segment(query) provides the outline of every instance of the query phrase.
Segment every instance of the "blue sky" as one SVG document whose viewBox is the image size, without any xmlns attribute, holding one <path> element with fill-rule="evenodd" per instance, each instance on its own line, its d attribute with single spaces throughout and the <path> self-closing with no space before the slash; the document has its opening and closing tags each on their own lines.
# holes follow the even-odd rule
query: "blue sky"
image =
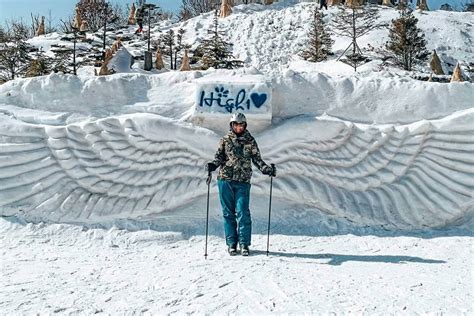
<svg viewBox="0 0 474 316">
<path fill-rule="evenodd" d="M 68 16 L 73 14 L 75 5 L 79 1 L 75 0 L 0 0 L 0 23 L 3 24 L 7 20 L 14 18 L 22 18 L 29 22 L 31 18 L 30 13 L 42 15 L 48 17 L 49 10 L 51 10 L 51 15 L 54 20 L 53 24 L 59 22 L 60 19 L 64 19 Z M 176 11 L 180 8 L 181 0 L 149 0 L 146 2 L 156 4 L 168 11 Z M 117 3 L 125 6 L 125 4 L 131 4 L 134 0 L 109 0 L 110 3 Z"/>
<path fill-rule="evenodd" d="M 0 23 L 2 24 L 7 20 L 14 18 L 22 18 L 29 22 L 31 13 L 47 16 L 50 9 L 53 20 L 53 24 L 58 23 L 60 19 L 64 19 L 68 16 L 73 14 L 73 9 L 78 0 L 0 0 Z M 146 2 L 157 4 L 164 9 L 170 11 L 177 11 L 181 3 L 181 0 L 149 0 Z M 460 7 L 460 4 L 467 0 L 428 0 L 428 6 L 432 9 L 438 9 L 441 4 L 448 3 Z M 131 4 L 133 0 L 108 0 L 112 3 L 118 3 L 122 5 Z"/>
</svg>

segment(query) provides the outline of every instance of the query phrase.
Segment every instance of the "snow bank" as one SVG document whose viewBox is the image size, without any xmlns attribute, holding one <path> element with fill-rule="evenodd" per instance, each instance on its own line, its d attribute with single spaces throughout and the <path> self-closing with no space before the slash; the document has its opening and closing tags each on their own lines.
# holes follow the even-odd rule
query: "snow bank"
<svg viewBox="0 0 474 316">
<path fill-rule="evenodd" d="M 274 84 L 274 116 L 289 117 L 302 114 L 320 115 L 324 113 L 350 121 L 369 123 L 408 123 L 424 119 L 432 119 L 444 117 L 456 111 L 472 108 L 474 97 L 474 85 L 468 82 L 452 84 L 448 84 L 420 81 L 385 72 L 376 72 L 362 75 L 358 74 L 345 77 L 328 75 L 317 71 L 312 64 L 305 62 L 298 62 L 291 65 L 289 70 Z"/>
<path fill-rule="evenodd" d="M 450 84 L 420 81 L 384 72 L 346 77 L 332 76 L 315 71 L 304 62 L 295 64 L 283 76 L 272 81 L 267 78 L 268 84 L 272 85 L 272 117 L 277 120 L 300 115 L 321 115 L 325 113 L 346 120 L 367 123 L 409 123 L 424 119 L 435 119 L 447 116 L 457 111 L 471 108 L 474 97 L 474 84 L 467 82 Z M 52 74 L 48 76 L 10 81 L 0 87 L 0 105 L 19 117 L 23 115 L 17 108 L 40 110 L 50 112 L 61 112 L 80 114 L 84 116 L 105 117 L 114 114 L 149 112 L 180 120 L 188 120 L 196 103 L 196 95 L 201 82 L 232 82 L 256 76 L 254 69 L 229 70 L 216 71 L 170 72 L 154 75 L 132 74 L 121 74 L 99 77 L 77 77 L 69 75 Z M 34 122 L 34 118 L 29 118 L 28 122 Z"/>
</svg>

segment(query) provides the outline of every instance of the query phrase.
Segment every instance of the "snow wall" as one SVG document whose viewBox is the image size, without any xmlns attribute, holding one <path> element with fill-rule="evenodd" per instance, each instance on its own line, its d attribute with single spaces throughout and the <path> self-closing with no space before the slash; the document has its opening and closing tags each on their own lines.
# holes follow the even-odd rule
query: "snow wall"
<svg viewBox="0 0 474 316">
<path fill-rule="evenodd" d="M 252 82 L 261 75 L 253 68 L 231 71 L 222 70 L 203 72 L 198 71 L 182 73 L 172 72 L 157 75 L 123 74 L 100 77 L 78 77 L 54 74 L 39 78 L 10 81 L 0 86 L 0 111 L 7 113 L 10 107 L 14 107 L 17 118 L 33 122 L 51 115 L 50 112 L 63 114 L 50 124 L 65 124 L 75 120 L 76 115 L 97 118 L 118 114 L 142 112 L 158 114 L 177 120 L 187 119 L 192 114 L 196 101 L 196 87 L 201 82 L 244 81 L 247 76 Z M 278 120 L 301 115 L 318 116 L 325 114 L 352 122 L 372 124 L 410 123 L 425 119 L 439 119 L 458 111 L 472 108 L 474 96 L 473 84 L 469 82 L 446 84 L 413 80 L 383 72 L 351 77 L 335 77 L 325 74 L 288 69 L 282 76 L 274 79 L 269 83 L 272 88 L 272 118 Z M 34 115 L 31 110 L 48 111 L 48 114 Z M 18 109 L 23 108 L 28 110 L 23 112 Z"/>
<path fill-rule="evenodd" d="M 96 223 L 116 219 L 137 219 L 168 210 L 174 210 L 196 199 L 203 199 L 206 192 L 204 165 L 213 155 L 223 131 L 214 131 L 189 123 L 195 97 L 195 79 L 205 76 L 213 77 L 219 72 L 182 74 L 168 73 L 154 76 L 136 75 L 116 75 L 103 78 L 80 78 L 58 75 L 9 82 L 0 87 L 0 215 L 16 215 L 26 219 L 63 222 Z M 378 80 L 357 78 L 343 80 L 346 84 L 338 87 L 339 80 L 319 75 L 306 79 L 296 88 L 302 74 L 291 73 L 273 84 L 273 124 L 260 133 L 254 133 L 266 161 L 278 164 L 278 176 L 274 183 L 275 198 L 291 201 L 302 206 L 316 207 L 326 213 L 364 225 L 380 225 L 400 229 L 443 227 L 471 216 L 474 210 L 473 194 L 474 182 L 474 114 L 471 83 L 442 84 L 413 81 L 405 83 L 417 92 L 412 102 L 411 124 L 394 124 L 400 117 L 408 119 L 406 104 L 394 102 L 391 98 L 404 83 L 388 78 Z M 252 181 L 254 195 L 267 195 L 268 179 L 256 171 Z M 356 123 L 335 118 L 353 116 L 371 124 Z M 349 83 L 360 86 L 356 91 L 348 88 Z M 95 116 L 90 118 L 79 116 L 87 113 Z M 326 93 L 329 89 L 342 98 Z M 378 83 L 378 91 L 369 85 Z M 306 91 L 302 85 L 313 86 Z M 312 98 L 306 104 L 302 98 Z M 399 90 L 401 101 L 405 95 Z M 331 114 L 314 117 L 325 112 Z"/>
</svg>

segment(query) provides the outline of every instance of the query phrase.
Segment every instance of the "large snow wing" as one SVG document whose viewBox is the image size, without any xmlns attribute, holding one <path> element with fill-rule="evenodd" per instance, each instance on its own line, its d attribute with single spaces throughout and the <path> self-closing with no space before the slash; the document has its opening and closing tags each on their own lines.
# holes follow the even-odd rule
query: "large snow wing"
<svg viewBox="0 0 474 316">
<path fill-rule="evenodd" d="M 70 222 L 97 222 L 120 218 L 138 218 L 165 210 L 175 209 L 205 194 L 203 165 L 213 156 L 211 149 L 217 145 L 219 137 L 213 132 L 151 114 L 140 114 L 115 117 L 64 126 L 48 126 L 20 122 L 13 117 L 0 114 L 0 215 L 17 215 L 28 219 Z M 268 129 L 257 137 L 263 154 L 278 165 L 278 176 L 274 183 L 276 196 L 303 205 L 311 205 L 331 214 L 364 224 L 403 228 L 443 226 L 463 218 L 473 210 L 474 165 L 473 109 L 458 112 L 440 120 L 424 121 L 404 126 L 365 126 L 329 119 L 297 118 Z M 253 180 L 255 194 L 266 194 L 267 178 L 257 173 Z"/>
</svg>

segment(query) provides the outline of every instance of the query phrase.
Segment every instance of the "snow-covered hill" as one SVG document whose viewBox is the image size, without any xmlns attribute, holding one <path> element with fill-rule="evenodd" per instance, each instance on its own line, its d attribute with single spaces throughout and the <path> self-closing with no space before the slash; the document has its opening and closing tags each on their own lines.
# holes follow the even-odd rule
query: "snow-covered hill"
<svg viewBox="0 0 474 316">
<path fill-rule="evenodd" d="M 307 38 L 308 29 L 310 24 L 312 11 L 316 4 L 307 2 L 293 5 L 279 3 L 269 6 L 256 4 L 236 6 L 233 10 L 233 14 L 227 18 L 219 20 L 220 26 L 234 46 L 235 57 L 268 74 L 278 75 L 294 62 L 300 59 L 297 55 L 302 49 Z M 415 12 L 414 14 L 419 20 L 418 25 L 424 32 L 426 37 L 428 50 L 436 49 L 442 60 L 448 62 L 459 61 L 464 64 L 471 62 L 474 52 L 472 35 L 474 31 L 471 12 L 431 11 L 433 12 Z M 165 26 L 158 29 L 164 31 L 170 28 L 178 29 L 180 27 L 186 30 L 184 39 L 189 45 L 208 37 L 207 31 L 212 23 L 213 13 L 208 13 L 201 16 L 182 23 L 178 26 Z M 374 47 L 382 47 L 388 39 L 388 29 L 381 29 L 370 32 L 361 38 L 359 44 L 362 49 L 367 49 L 369 44 Z M 320 63 L 311 68 L 331 74 L 340 74 L 347 76 L 352 70 L 347 66 L 337 66 L 333 64 Z M 343 38 L 333 34 L 335 59 L 345 50 L 350 43 L 350 38 Z M 389 24 L 392 19 L 398 17 L 398 11 L 393 8 L 380 6 L 380 22 Z M 338 7 L 330 7 L 325 13 L 325 20 L 330 30 L 332 20 L 338 11 Z M 360 71 L 377 69 L 378 60 L 362 67 Z"/>
</svg>

